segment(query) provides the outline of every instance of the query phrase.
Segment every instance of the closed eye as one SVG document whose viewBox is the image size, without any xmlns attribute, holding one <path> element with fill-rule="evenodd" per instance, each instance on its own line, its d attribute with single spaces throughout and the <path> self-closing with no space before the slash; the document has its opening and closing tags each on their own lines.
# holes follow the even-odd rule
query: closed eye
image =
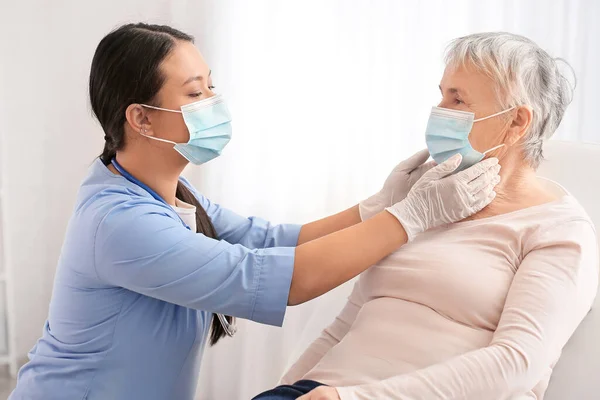
<svg viewBox="0 0 600 400">
<path fill-rule="evenodd" d="M 463 104 L 465 104 L 465 102 L 458 98 L 454 98 L 453 97 L 452 102 L 458 105 Z M 441 102 L 445 101 L 444 100 L 443 96 L 440 101 Z"/>
</svg>

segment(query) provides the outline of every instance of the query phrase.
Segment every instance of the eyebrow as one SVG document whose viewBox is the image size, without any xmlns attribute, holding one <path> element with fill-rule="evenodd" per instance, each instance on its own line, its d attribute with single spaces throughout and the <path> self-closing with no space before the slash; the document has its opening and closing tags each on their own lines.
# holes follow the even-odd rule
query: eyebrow
<svg viewBox="0 0 600 400">
<path fill-rule="evenodd" d="M 198 76 L 194 76 L 189 78 L 184 82 L 182 86 L 184 86 L 194 81 L 201 81 L 203 80 L 203 76 L 199 75 Z M 210 70 L 208 76 L 210 77 L 212 73 L 212 70 Z"/>
<path fill-rule="evenodd" d="M 466 93 L 463 91 L 457 88 L 451 88 L 447 89 L 447 91 L 453 94 L 457 94 L 461 96 L 466 97 Z M 441 85 L 438 85 L 439 88 L 443 95 L 443 91 Z"/>
</svg>

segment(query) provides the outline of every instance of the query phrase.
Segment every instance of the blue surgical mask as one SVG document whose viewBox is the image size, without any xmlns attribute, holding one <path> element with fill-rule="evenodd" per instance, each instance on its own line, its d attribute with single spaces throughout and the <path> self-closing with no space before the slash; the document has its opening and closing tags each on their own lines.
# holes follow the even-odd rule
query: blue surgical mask
<svg viewBox="0 0 600 400">
<path fill-rule="evenodd" d="M 189 132 L 189 139 L 187 143 L 178 143 L 168 140 L 147 135 L 142 132 L 140 134 L 151 139 L 173 144 L 176 151 L 177 151 L 191 163 L 198 165 L 205 163 L 219 156 L 224 148 L 229 143 L 232 134 L 231 119 L 230 113 L 221 95 L 216 95 L 207 99 L 181 106 L 181 110 L 172 110 L 141 104 L 143 107 L 170 112 L 181 113 L 185 123 Z"/>
<path fill-rule="evenodd" d="M 435 162 L 440 164 L 459 152 L 462 156 L 462 162 L 454 172 L 458 172 L 467 168 L 482 160 L 486 154 L 505 145 L 503 144 L 496 146 L 482 153 L 474 150 L 469 141 L 468 137 L 474 123 L 488 119 L 505 113 L 516 107 L 513 107 L 495 114 L 482 118 L 474 119 L 474 113 L 437 107 L 433 107 L 431 112 L 426 131 L 426 141 L 429 152 Z"/>
</svg>

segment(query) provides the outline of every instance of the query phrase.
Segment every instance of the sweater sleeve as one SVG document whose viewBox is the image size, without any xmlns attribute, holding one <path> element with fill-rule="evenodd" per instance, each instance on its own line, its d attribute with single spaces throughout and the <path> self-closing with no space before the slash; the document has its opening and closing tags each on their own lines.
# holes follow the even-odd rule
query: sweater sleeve
<svg viewBox="0 0 600 400">
<path fill-rule="evenodd" d="M 464 400 L 493 399 L 506 399 L 523 395 L 534 387 L 542 378 L 549 365 L 558 358 L 563 347 L 590 309 L 597 291 L 598 279 L 598 254 L 597 241 L 593 226 L 586 220 L 574 220 L 539 233 L 532 247 L 521 263 L 512 282 L 499 323 L 492 340 L 488 346 L 407 374 L 397 376 L 375 383 L 337 389 L 342 400 L 392 399 L 413 400 L 459 399 Z"/>
<path fill-rule="evenodd" d="M 361 290 L 361 277 L 355 284 L 346 304 L 340 313 L 336 318 L 306 350 L 281 379 L 280 384 L 292 384 L 300 380 L 311 370 L 315 367 L 327 352 L 341 341 L 350 329 L 359 311 L 364 303 L 364 299 Z"/>
</svg>

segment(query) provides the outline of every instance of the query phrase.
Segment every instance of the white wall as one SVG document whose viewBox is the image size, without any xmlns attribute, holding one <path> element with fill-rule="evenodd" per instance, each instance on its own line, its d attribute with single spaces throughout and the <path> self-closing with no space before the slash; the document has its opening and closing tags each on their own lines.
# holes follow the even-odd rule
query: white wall
<svg viewBox="0 0 600 400">
<path fill-rule="evenodd" d="M 54 273 L 67 224 L 74 204 L 77 189 L 88 167 L 102 150 L 103 134 L 98 124 L 92 119 L 87 94 L 88 75 L 94 50 L 101 38 L 113 28 L 124 22 L 152 19 L 168 22 L 173 20 L 171 1 L 157 1 L 151 2 L 136 0 L 110 2 L 55 1 L 1 1 L 0 6 L 0 102 L 2 110 L 0 128 L 3 143 L 1 158 L 2 181 L 7 219 L 4 223 L 6 259 L 12 273 L 15 288 L 16 340 L 18 354 L 25 355 L 40 335 L 47 314 Z"/>
<path fill-rule="evenodd" d="M 528 36 L 552 54 L 569 60 L 579 79 L 579 86 L 556 137 L 569 140 L 599 142 L 600 104 L 600 39 L 600 29 L 596 21 L 600 13 L 599 1 L 369 1 L 311 1 L 295 2 L 259 1 L 247 2 L 240 0 L 214 3 L 207 28 L 211 34 L 199 37 L 198 44 L 215 70 L 215 84 L 230 98 L 234 121 L 234 139 L 224 156 L 203 168 L 191 170 L 191 175 L 209 196 L 229 207 L 244 213 L 257 213 L 280 221 L 287 220 L 307 221 L 339 210 L 377 190 L 393 165 L 414 151 L 424 147 L 424 132 L 430 107 L 439 101 L 438 83 L 443 69 L 441 55 L 448 41 L 465 34 L 482 31 L 503 30 Z M 227 398 L 247 398 L 274 384 L 284 370 L 340 309 L 351 286 L 345 285 L 324 297 L 303 306 L 289 309 L 283 330 L 241 321 L 240 334 L 205 353 L 198 399 Z M 191 15 L 183 23 L 191 28 L 195 17 Z"/>
</svg>

